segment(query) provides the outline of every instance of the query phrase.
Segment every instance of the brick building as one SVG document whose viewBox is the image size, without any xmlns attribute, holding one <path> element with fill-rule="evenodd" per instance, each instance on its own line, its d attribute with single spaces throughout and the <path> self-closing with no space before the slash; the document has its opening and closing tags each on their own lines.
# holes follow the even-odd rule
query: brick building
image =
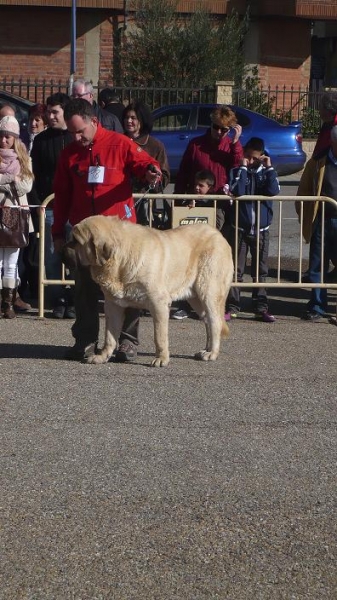
<svg viewBox="0 0 337 600">
<path fill-rule="evenodd" d="M 262 85 L 308 85 L 311 79 L 316 86 L 337 86 L 337 0 L 204 0 L 206 6 L 217 16 L 225 19 L 227 14 L 234 9 L 242 16 L 250 5 L 251 23 L 245 49 L 247 64 L 258 64 Z M 0 78 L 15 79 L 19 78 L 68 80 L 70 75 L 72 0 L 0 0 L 0 53 L 1 63 Z M 132 0 L 76 0 L 76 77 L 85 77 L 93 82 L 113 82 L 113 46 L 132 15 Z M 198 4 L 195 0 L 179 0 L 179 12 L 186 14 L 193 12 Z"/>
</svg>

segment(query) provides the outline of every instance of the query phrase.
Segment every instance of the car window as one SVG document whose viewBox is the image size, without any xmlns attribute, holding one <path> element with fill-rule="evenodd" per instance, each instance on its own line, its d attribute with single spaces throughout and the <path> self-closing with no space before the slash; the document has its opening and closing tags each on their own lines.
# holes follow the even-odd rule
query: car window
<svg viewBox="0 0 337 600">
<path fill-rule="evenodd" d="M 212 107 L 199 107 L 198 118 L 198 125 L 197 123 L 198 128 L 201 127 L 210 127 L 211 120 L 210 119 L 210 115 L 213 109 Z"/>
<path fill-rule="evenodd" d="M 244 114 L 239 111 L 234 111 L 236 115 L 239 126 L 240 124 L 242 128 L 248 127 L 250 124 L 250 119 Z"/>
<path fill-rule="evenodd" d="M 17 105 L 15 107 L 16 114 L 16 118 L 21 125 L 26 125 L 28 121 L 28 111 Z"/>
<path fill-rule="evenodd" d="M 165 114 L 155 117 L 153 125 L 153 131 L 161 132 L 166 131 L 183 131 L 188 129 L 188 124 L 190 113 L 190 109 L 179 107 L 175 109 L 168 110 Z"/>
</svg>

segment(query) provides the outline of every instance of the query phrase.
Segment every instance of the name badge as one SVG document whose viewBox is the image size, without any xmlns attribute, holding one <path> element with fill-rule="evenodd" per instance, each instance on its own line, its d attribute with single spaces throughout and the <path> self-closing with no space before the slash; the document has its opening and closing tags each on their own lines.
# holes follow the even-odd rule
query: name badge
<svg viewBox="0 0 337 600">
<path fill-rule="evenodd" d="M 88 176 L 88 183 L 103 183 L 104 179 L 104 176 L 105 168 L 101 166 L 91 166 L 89 167 Z"/>
</svg>

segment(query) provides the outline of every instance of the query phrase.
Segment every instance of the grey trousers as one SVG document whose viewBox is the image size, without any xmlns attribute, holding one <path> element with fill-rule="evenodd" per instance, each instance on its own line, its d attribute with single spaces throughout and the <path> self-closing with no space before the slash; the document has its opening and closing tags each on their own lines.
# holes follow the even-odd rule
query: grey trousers
<svg viewBox="0 0 337 600">
<path fill-rule="evenodd" d="M 101 290 L 91 277 L 89 268 L 79 266 L 75 272 L 75 294 L 74 292 L 75 303 L 76 319 L 72 327 L 72 334 L 78 346 L 83 349 L 90 345 L 98 342 L 99 334 L 99 301 L 102 296 Z M 126 339 L 137 345 L 139 344 L 138 335 L 140 310 L 128 307 L 125 311 L 125 317 L 119 343 Z"/>
</svg>

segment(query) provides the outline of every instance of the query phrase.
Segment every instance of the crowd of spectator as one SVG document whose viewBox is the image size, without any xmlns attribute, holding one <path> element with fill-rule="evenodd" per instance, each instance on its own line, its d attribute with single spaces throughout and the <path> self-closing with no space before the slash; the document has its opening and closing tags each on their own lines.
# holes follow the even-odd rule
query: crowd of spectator
<svg viewBox="0 0 337 600">
<path fill-rule="evenodd" d="M 39 227 L 38 208 L 49 195 L 56 194 L 45 210 L 45 266 L 47 279 L 60 279 L 61 265 L 60 248 L 67 238 L 73 225 L 90 214 L 115 214 L 145 226 L 150 225 L 162 229 L 170 226 L 170 205 L 157 201 L 150 213 L 148 201 L 134 202 L 132 193 L 146 193 L 150 188 L 162 193 L 170 181 L 170 171 L 165 148 L 152 134 L 153 123 L 151 109 L 140 100 L 124 105 L 115 89 L 109 88 L 101 90 L 96 103 L 91 83 L 78 78 L 73 84 L 71 96 L 58 92 L 48 97 L 45 104 L 38 103 L 29 108 L 28 130 L 20 130 L 13 107 L 8 104 L 0 104 L 0 207 L 12 202 L 13 190 L 25 207 L 30 203 L 32 220 L 29 247 L 20 249 L 1 248 L 1 313 L 6 318 L 14 318 L 18 312 L 27 312 L 37 297 L 38 283 L 37 261 L 31 258 L 38 250 L 36 235 Z M 187 202 L 186 211 L 199 205 L 208 206 L 213 203 L 206 199 L 209 194 L 223 194 L 227 199 L 217 210 L 216 226 L 237 252 L 237 281 L 242 282 L 246 268 L 247 256 L 251 254 L 251 276 L 262 285 L 253 289 L 252 308 L 256 318 L 268 323 L 275 323 L 275 317 L 270 313 L 266 289 L 268 270 L 269 230 L 273 215 L 272 197 L 279 193 L 280 188 L 277 176 L 261 138 L 252 138 L 242 147 L 240 140 L 242 130 L 233 111 L 228 106 L 218 106 L 212 111 L 209 130 L 189 143 L 181 161 L 174 188 L 174 193 L 198 195 L 197 201 Z M 68 276 L 75 279 L 75 286 L 50 286 L 49 304 L 53 318 L 72 318 L 75 343 L 67 357 L 81 360 L 97 349 L 98 331 L 98 301 L 100 293 L 87 270 L 67 270 Z M 320 110 L 322 126 L 312 157 L 308 160 L 299 184 L 298 195 L 328 196 L 337 200 L 337 93 L 329 92 L 322 95 Z M 337 215 L 334 206 L 317 202 L 296 203 L 297 214 L 303 215 L 303 236 L 310 245 L 307 281 L 318 284 L 323 273 L 324 281 L 337 281 Z M 127 311 L 116 360 L 132 360 L 137 356 L 139 313 L 131 309 Z M 313 287 L 303 318 L 312 322 L 328 316 L 327 288 Z M 224 318 L 231 321 L 240 311 L 240 289 L 233 286 L 228 299 Z M 192 314 L 187 302 L 176 304 L 172 317 L 181 321 Z M 267 196 L 257 209 L 256 200 L 235 202 L 236 197 L 256 194 Z"/>
</svg>

